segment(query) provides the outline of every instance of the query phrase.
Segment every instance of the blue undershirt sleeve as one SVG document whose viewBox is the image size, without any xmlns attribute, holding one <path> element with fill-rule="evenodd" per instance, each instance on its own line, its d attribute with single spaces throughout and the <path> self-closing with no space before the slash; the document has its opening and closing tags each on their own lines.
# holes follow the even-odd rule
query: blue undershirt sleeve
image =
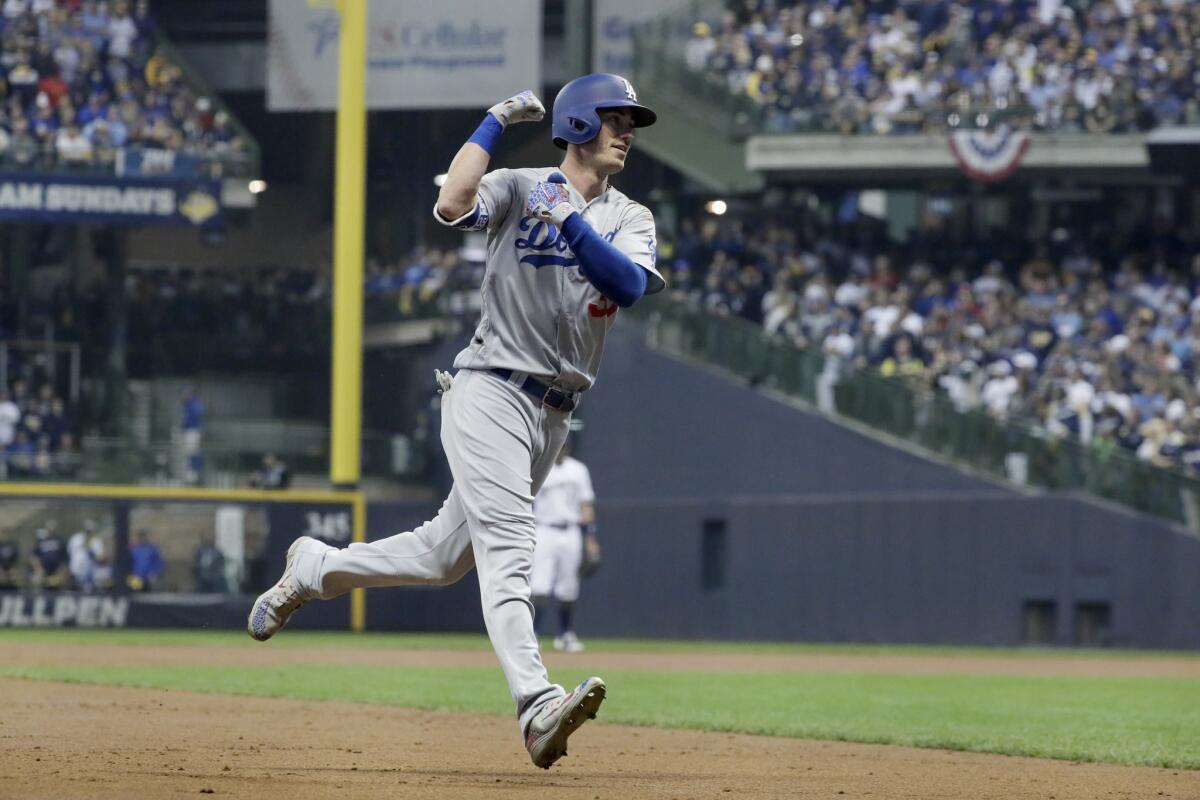
<svg viewBox="0 0 1200 800">
<path fill-rule="evenodd" d="M 486 114 L 483 120 L 468 141 L 477 144 L 487 152 L 489 156 L 493 155 L 500 137 L 504 130 L 504 126 L 494 117 L 490 114 Z"/>
<path fill-rule="evenodd" d="M 579 261 L 581 272 L 594 287 L 620 307 L 630 307 L 645 294 L 647 284 L 646 271 L 597 233 L 583 218 L 576 212 L 569 215 L 563 224 L 563 233 L 572 252 Z"/>
</svg>

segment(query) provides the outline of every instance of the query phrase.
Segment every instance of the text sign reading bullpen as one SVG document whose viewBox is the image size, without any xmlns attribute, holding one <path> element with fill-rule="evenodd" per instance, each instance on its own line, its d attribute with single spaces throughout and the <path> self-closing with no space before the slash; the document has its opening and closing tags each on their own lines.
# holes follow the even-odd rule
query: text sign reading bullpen
<svg viewBox="0 0 1200 800">
<path fill-rule="evenodd" d="M 221 223 L 220 188 L 218 182 L 159 179 L 125 180 L 113 177 L 0 173 L 0 220 L 18 220 L 42 222 L 94 222 L 145 225 L 213 226 Z"/>
</svg>

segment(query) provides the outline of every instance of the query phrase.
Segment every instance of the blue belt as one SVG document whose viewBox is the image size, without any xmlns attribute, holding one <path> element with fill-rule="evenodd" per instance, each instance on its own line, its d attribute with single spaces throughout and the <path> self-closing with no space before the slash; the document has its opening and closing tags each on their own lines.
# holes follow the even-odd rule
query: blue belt
<svg viewBox="0 0 1200 800">
<path fill-rule="evenodd" d="M 514 384 L 521 390 L 532 396 L 544 405 L 563 413 L 571 413 L 577 406 L 577 395 L 546 383 L 531 376 L 527 376 L 520 384 Z M 505 368 L 493 368 L 489 371 L 508 382 L 513 377 L 513 371 Z"/>
</svg>

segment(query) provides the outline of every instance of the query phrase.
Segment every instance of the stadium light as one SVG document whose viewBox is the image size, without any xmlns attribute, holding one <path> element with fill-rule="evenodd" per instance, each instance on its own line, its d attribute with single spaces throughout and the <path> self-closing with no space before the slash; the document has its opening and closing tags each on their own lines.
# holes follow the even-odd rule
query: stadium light
<svg viewBox="0 0 1200 800">
<path fill-rule="evenodd" d="M 263 180 L 258 179 L 252 180 L 248 183 L 248 190 L 253 194 L 259 194 L 266 191 L 267 187 L 267 183 Z"/>
<path fill-rule="evenodd" d="M 447 173 L 442 173 L 434 176 L 433 181 L 434 185 L 440 188 L 444 185 L 447 179 L 448 175 Z"/>
<path fill-rule="evenodd" d="M 726 212 L 728 207 L 726 202 L 718 199 L 706 203 L 705 208 L 707 212 L 717 216 L 724 215 Z"/>
</svg>

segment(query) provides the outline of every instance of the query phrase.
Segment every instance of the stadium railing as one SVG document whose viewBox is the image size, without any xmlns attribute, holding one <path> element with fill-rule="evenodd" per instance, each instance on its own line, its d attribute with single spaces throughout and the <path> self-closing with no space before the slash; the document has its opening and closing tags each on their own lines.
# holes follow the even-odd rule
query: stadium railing
<svg viewBox="0 0 1200 800">
<path fill-rule="evenodd" d="M 959 410 L 947 395 L 928 386 L 834 362 L 815 349 L 799 349 L 782 338 L 768 336 L 760 326 L 742 319 L 714 315 L 684 303 L 657 303 L 651 311 L 635 305 L 633 313 L 648 321 L 652 344 L 663 351 L 707 363 L 752 383 L 805 402 L 827 413 L 850 419 L 984 475 L 1049 490 L 1081 491 L 1200 530 L 1200 479 L 1179 469 L 1153 466 L 1114 444 L 1096 440 L 1089 446 L 1075 439 L 1058 438 L 1018 421 L 997 419 L 980 410 Z"/>
<path fill-rule="evenodd" d="M 261 466 L 261 456 L 273 451 L 287 463 L 293 474 L 322 474 L 327 470 L 329 430 L 326 426 L 283 423 L 273 420 L 216 420 L 202 442 L 201 452 L 204 458 L 203 484 L 210 487 L 227 488 L 244 485 L 252 473 Z M 178 483 L 183 457 L 182 444 L 168 441 L 143 443 L 132 437 L 89 436 L 84 437 L 74 462 L 47 475 L 7 476 L 8 481 L 68 480 L 89 483 L 172 485 Z M 365 476 L 399 479 L 417 479 L 424 476 L 426 466 L 422 448 L 384 432 L 364 431 L 362 438 L 362 471 Z"/>
</svg>

